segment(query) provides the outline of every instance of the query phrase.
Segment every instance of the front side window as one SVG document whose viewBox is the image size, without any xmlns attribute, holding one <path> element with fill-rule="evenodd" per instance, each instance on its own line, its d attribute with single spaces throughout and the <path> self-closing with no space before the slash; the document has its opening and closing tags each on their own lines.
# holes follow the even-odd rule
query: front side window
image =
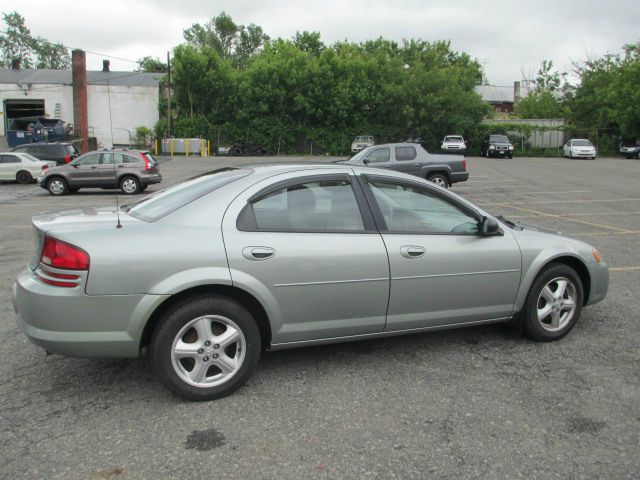
<svg viewBox="0 0 640 480">
<path fill-rule="evenodd" d="M 268 231 L 359 232 L 365 229 L 362 217 L 349 180 L 322 180 L 285 187 L 257 200 L 244 209 L 241 216 L 254 216 L 249 222 L 241 218 L 239 224 L 252 225 L 247 228 Z"/>
<path fill-rule="evenodd" d="M 388 162 L 390 158 L 390 149 L 387 147 L 383 148 L 373 149 L 366 158 L 371 163 L 381 163 Z"/>
<path fill-rule="evenodd" d="M 21 163 L 20 158 L 14 155 L 3 155 L 1 156 L 0 157 L 0 163 L 6 164 L 15 163 Z"/>
<path fill-rule="evenodd" d="M 450 202 L 431 193 L 425 188 L 408 184 L 377 180 L 368 181 L 389 232 L 402 233 L 445 234 L 478 234 L 478 221 L 474 216 L 462 210 Z"/>
<path fill-rule="evenodd" d="M 416 159 L 417 153 L 415 147 L 411 146 L 405 146 L 401 147 L 395 147 L 395 154 L 396 160 L 401 161 L 408 161 Z"/>
<path fill-rule="evenodd" d="M 77 165 L 88 166 L 96 165 L 100 163 L 100 160 L 101 154 L 91 154 L 81 158 L 77 160 Z"/>
</svg>

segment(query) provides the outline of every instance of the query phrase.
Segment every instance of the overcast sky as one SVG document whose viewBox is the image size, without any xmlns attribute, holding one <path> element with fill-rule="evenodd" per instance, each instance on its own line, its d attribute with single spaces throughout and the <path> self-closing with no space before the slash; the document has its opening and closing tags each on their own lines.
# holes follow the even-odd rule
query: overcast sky
<svg viewBox="0 0 640 480">
<path fill-rule="evenodd" d="M 183 41 L 182 31 L 194 23 L 202 23 L 225 10 L 237 24 L 259 24 L 270 37 L 290 38 L 299 30 L 319 31 L 326 45 L 341 40 L 359 41 L 380 37 L 400 41 L 404 38 L 418 38 L 429 41 L 450 40 L 454 49 L 466 52 L 485 64 L 488 81 L 495 85 L 511 85 L 513 81 L 535 72 L 543 59 L 551 59 L 560 70 L 569 70 L 572 62 L 619 51 L 624 44 L 640 41 L 640 0 L 539 0 L 535 1 L 443 0 L 422 1 L 416 0 L 328 0 L 308 2 L 301 0 L 112 0 L 108 1 L 33 0 L 1 7 L 3 12 L 15 9 L 25 17 L 32 34 L 72 47 L 132 60 L 148 55 L 166 59 L 166 52 Z M 132 70 L 136 64 L 111 58 L 112 70 Z M 88 69 L 101 69 L 103 56 L 88 54 Z"/>
</svg>

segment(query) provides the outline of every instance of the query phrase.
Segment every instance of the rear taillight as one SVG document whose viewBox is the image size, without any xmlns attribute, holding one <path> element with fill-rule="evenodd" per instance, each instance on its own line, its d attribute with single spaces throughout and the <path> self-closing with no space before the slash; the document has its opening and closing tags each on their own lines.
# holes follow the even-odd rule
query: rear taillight
<svg viewBox="0 0 640 480">
<path fill-rule="evenodd" d="M 70 163 L 72 159 L 72 156 L 68 155 L 64 156 L 64 162 L 66 163 Z"/>
<path fill-rule="evenodd" d="M 467 161 L 468 160 L 464 159 L 462 161 L 463 170 L 466 171 L 467 169 Z"/>
<path fill-rule="evenodd" d="M 144 162 L 145 166 L 145 170 L 151 170 L 151 163 L 150 161 L 144 153 L 141 153 L 140 155 Z"/>
<path fill-rule="evenodd" d="M 40 261 L 46 266 L 62 269 L 73 270 L 88 270 L 90 258 L 87 252 L 80 248 L 52 237 L 45 237 Z"/>
</svg>

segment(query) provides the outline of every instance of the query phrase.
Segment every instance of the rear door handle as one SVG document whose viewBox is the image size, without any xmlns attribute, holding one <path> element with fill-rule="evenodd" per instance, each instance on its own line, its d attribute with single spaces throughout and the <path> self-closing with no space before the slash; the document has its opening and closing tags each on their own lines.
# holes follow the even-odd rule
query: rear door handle
<svg viewBox="0 0 640 480">
<path fill-rule="evenodd" d="M 403 257 L 413 259 L 422 257 L 426 253 L 426 249 L 424 247 L 412 245 L 405 245 L 400 248 L 400 252 Z"/>
<path fill-rule="evenodd" d="M 242 249 L 242 254 L 246 259 L 255 261 L 258 260 L 265 260 L 270 258 L 274 256 L 276 252 L 273 248 L 268 247 L 256 246 L 249 246 Z"/>
</svg>

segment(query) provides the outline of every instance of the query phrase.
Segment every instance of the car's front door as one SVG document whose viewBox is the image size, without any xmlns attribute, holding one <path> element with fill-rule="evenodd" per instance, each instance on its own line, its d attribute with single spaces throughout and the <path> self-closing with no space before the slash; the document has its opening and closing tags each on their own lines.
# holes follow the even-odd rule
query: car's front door
<svg viewBox="0 0 640 480">
<path fill-rule="evenodd" d="M 374 224 L 359 184 L 353 184 L 352 177 L 343 173 L 327 173 L 319 176 L 293 172 L 260 182 L 244 192 L 228 208 L 223 221 L 223 234 L 233 283 L 249 291 L 262 301 L 269 312 L 272 329 L 272 343 L 277 344 L 381 332 L 384 328 L 389 289 L 389 268 L 385 246 Z"/>
<path fill-rule="evenodd" d="M 98 186 L 101 180 L 99 166 L 102 153 L 92 153 L 79 158 L 72 163 L 67 175 L 71 186 L 85 187 Z"/>
<path fill-rule="evenodd" d="M 391 274 L 391 286 L 386 331 L 469 323 L 509 317 L 512 313 L 521 275 L 521 258 L 519 246 L 510 232 L 485 237 L 479 233 L 477 213 L 455 199 L 426 185 L 405 180 L 386 177 L 365 176 L 363 185 L 382 230 L 382 235 L 388 251 Z"/>
</svg>

